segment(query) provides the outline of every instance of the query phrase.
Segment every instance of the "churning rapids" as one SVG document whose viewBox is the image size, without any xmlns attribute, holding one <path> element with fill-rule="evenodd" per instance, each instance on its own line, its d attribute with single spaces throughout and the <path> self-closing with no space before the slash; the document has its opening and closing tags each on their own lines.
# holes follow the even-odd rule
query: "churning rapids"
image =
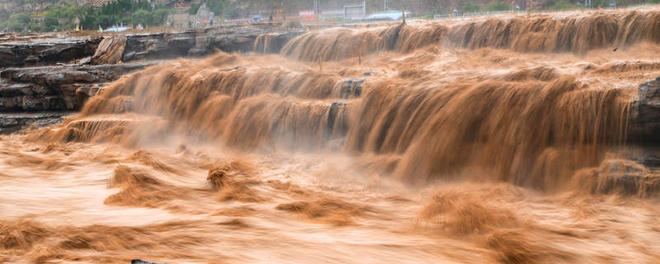
<svg viewBox="0 0 660 264">
<path fill-rule="evenodd" d="M 80 113 L 57 125 L 0 137 L 0 262 L 64 262 L 125 263 L 133 259 L 178 263 L 660 263 L 660 174 L 634 157 L 657 153 L 658 135 L 632 131 L 638 85 L 660 76 L 660 10 L 648 9 L 577 14 L 533 15 L 474 19 L 468 21 L 426 22 L 312 31 L 289 41 L 279 54 L 217 54 L 204 59 L 167 62 L 127 76 L 105 87 L 101 93 L 88 101 Z M 255 42 L 255 51 L 266 49 L 270 41 L 266 35 Z"/>
</svg>

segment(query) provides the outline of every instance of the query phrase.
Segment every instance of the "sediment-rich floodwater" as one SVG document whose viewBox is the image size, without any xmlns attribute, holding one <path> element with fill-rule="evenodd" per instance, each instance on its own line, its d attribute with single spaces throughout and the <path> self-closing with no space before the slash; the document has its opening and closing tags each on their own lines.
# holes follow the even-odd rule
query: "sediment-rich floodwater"
<svg viewBox="0 0 660 264">
<path fill-rule="evenodd" d="M 415 22 L 403 25 L 315 30 L 290 41 L 279 55 L 221 53 L 199 60 L 178 60 L 145 69 L 110 84 L 88 101 L 81 112 L 59 125 L 0 137 L 0 262 L 65 262 L 124 263 L 133 259 L 177 263 L 660 263 L 660 175 L 656 169 L 642 165 L 636 157 L 657 152 L 648 139 L 630 133 L 638 84 L 660 77 L 660 11 L 645 10 L 597 13 L 520 16 L 441 23 Z M 617 177 L 633 177 L 634 185 L 621 184 Z M 259 38 L 255 46 L 267 46 L 267 38 Z"/>
</svg>

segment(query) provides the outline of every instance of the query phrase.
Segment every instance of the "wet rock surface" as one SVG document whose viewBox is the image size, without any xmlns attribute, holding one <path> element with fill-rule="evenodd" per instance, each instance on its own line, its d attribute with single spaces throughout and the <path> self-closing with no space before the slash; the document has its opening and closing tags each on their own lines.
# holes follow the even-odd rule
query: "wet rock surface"
<svg viewBox="0 0 660 264">
<path fill-rule="evenodd" d="M 302 30 L 281 29 L 268 25 L 218 27 L 174 33 L 152 33 L 80 37 L 67 34 L 45 34 L 11 35 L 0 37 L 0 114 L 14 113 L 0 118 L 0 132 L 12 132 L 40 120 L 60 120 L 54 117 L 53 111 L 74 111 L 80 109 L 88 98 L 98 93 L 106 83 L 116 80 L 123 75 L 157 63 L 156 59 L 168 59 L 180 57 L 201 56 L 220 50 L 227 52 L 278 52 L 289 39 L 303 33 Z M 349 87 L 347 93 L 355 94 L 354 87 Z M 24 117 L 19 113 L 26 113 Z"/>
<path fill-rule="evenodd" d="M 649 142 L 657 144 L 660 144 L 660 77 L 655 78 L 657 79 L 642 84 L 639 86 L 638 95 L 638 100 L 633 104 L 632 122 L 631 124 L 629 140 L 635 142 Z"/>
<path fill-rule="evenodd" d="M 101 88 L 103 84 L 117 79 L 127 73 L 144 68 L 157 62 L 141 62 L 137 63 L 106 65 L 69 65 L 47 66 L 20 68 L 7 68 L 0 73 L 0 112 L 8 112 L 15 111 L 22 112 L 78 110 L 87 99 L 96 94 Z"/>
<path fill-rule="evenodd" d="M 277 53 L 281 51 L 288 41 L 302 33 L 301 31 L 289 31 L 291 32 L 279 33 L 271 33 L 263 34 L 259 36 L 255 39 L 253 47 L 253 51 L 257 52 L 266 53 Z"/>
<path fill-rule="evenodd" d="M 341 97 L 347 99 L 349 98 L 360 97 L 365 79 L 348 79 L 342 84 L 340 94 Z"/>
<path fill-rule="evenodd" d="M 273 32 L 273 28 L 253 27 L 247 27 L 221 27 L 175 33 L 157 33 L 128 35 L 126 41 L 126 46 L 123 55 L 123 61 L 139 60 L 144 59 L 153 59 L 172 58 L 190 56 L 202 56 L 220 50 L 226 52 L 246 52 L 254 50 L 275 53 L 279 51 L 289 39 L 303 33 L 303 31 L 277 32 Z M 255 41 L 260 37 L 267 41 L 260 46 L 255 47 Z M 264 45 L 269 48 L 264 50 Z M 269 36 L 266 38 L 262 36 Z"/>
<path fill-rule="evenodd" d="M 131 259 L 131 264 L 156 264 L 155 262 L 151 262 L 139 259 L 133 259 L 132 261 Z"/>
<path fill-rule="evenodd" d="M 46 126 L 58 123 L 62 121 L 64 116 L 71 114 L 73 112 L 61 111 L 59 112 L 49 112 L 27 113 L 0 113 L 0 134 L 12 133 L 20 130 L 31 125 L 38 127 Z"/>
<path fill-rule="evenodd" d="M 112 65 L 65 65 L 21 68 L 9 68 L 0 72 L 0 77 L 13 82 L 32 83 L 43 85 L 56 85 L 78 83 L 94 83 L 111 81 L 116 79 L 120 76 L 129 72 L 141 69 L 149 65 L 155 64 L 152 62 L 141 62 L 137 63 Z"/>
<path fill-rule="evenodd" d="M 120 35 L 77 37 L 73 36 L 63 36 L 59 37 L 47 35 L 12 39 L 0 39 L 0 67 L 18 67 L 48 65 L 60 63 L 74 63 L 94 55 L 92 62 L 98 64 L 124 62 L 137 60 L 173 58 L 191 56 L 202 56 L 219 50 L 227 52 L 248 52 L 254 49 L 255 40 L 261 36 L 265 41 L 259 51 L 275 53 L 279 51 L 288 40 L 303 33 L 301 29 L 289 29 L 285 30 L 268 26 L 235 26 L 233 27 L 217 27 L 173 33 L 147 33 Z M 108 48 L 110 56 L 100 57 L 96 49 L 101 46 Z M 106 45 L 101 45 L 103 40 L 107 40 Z"/>
<path fill-rule="evenodd" d="M 635 160 L 641 164 L 645 165 L 645 166 L 657 169 L 660 169 L 660 149 L 654 149 L 656 150 L 651 150 L 637 158 Z"/>
<path fill-rule="evenodd" d="M 634 161 L 613 159 L 604 161 L 598 168 L 590 169 L 582 174 L 578 174 L 578 179 L 581 185 L 586 188 L 589 192 L 596 194 L 612 194 L 631 195 L 645 197 L 649 197 L 657 195 L 660 191 L 660 174 Z"/>
</svg>

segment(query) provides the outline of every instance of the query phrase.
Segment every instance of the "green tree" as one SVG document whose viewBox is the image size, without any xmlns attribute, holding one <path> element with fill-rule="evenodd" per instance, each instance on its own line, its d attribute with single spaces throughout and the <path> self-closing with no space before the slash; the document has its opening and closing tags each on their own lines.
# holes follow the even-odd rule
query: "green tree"
<svg viewBox="0 0 660 264">
<path fill-rule="evenodd" d="M 79 17 L 81 26 L 85 29 L 95 29 L 99 26 L 100 22 L 99 14 L 98 9 L 88 6 L 86 6 L 80 10 L 80 15 Z"/>
<path fill-rule="evenodd" d="M 10 15 L 6 23 L 6 27 L 11 31 L 20 32 L 26 31 L 28 30 L 31 23 L 32 19 L 30 15 L 26 13 L 18 13 Z"/>
<path fill-rule="evenodd" d="M 132 15 L 132 19 L 131 20 L 134 25 L 140 24 L 144 26 L 151 24 L 152 16 L 150 12 L 146 10 L 142 9 L 140 9 L 135 11 Z"/>
<path fill-rule="evenodd" d="M 463 12 L 477 12 L 481 10 L 481 8 L 480 6 L 475 4 L 471 2 L 463 2 L 461 8 Z"/>
<path fill-rule="evenodd" d="M 43 20 L 43 24 L 42 28 L 47 31 L 54 31 L 58 29 L 60 27 L 58 17 L 51 13 L 47 13 Z"/>
<path fill-rule="evenodd" d="M 159 25 L 163 24 L 166 20 L 169 14 L 170 14 L 170 10 L 166 8 L 161 8 L 154 10 L 152 13 L 152 19 L 150 25 Z"/>
<path fill-rule="evenodd" d="M 490 3 L 486 8 L 489 11 L 500 11 L 511 10 L 511 5 L 507 3 L 503 2 L 502 2 L 498 0 L 498 1 Z"/>
<path fill-rule="evenodd" d="M 193 4 L 192 4 L 188 11 L 188 14 L 193 15 L 195 15 L 198 11 L 201 5 L 196 3 L 195 3 Z"/>
<path fill-rule="evenodd" d="M 556 0 L 558 1 L 554 1 L 552 5 L 549 6 L 549 9 L 554 10 L 565 10 L 577 8 L 577 6 L 566 0 Z"/>
<path fill-rule="evenodd" d="M 225 7 L 226 1 L 224 0 L 207 0 L 206 2 L 207 6 L 215 15 L 219 16 L 224 13 L 223 12 Z"/>
</svg>

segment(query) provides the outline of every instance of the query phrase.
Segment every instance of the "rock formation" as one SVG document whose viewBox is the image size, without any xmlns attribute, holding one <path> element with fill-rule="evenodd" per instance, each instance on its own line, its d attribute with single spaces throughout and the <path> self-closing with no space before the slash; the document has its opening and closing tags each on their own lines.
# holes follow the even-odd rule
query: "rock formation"
<svg viewBox="0 0 660 264">
<path fill-rule="evenodd" d="M 97 93 L 105 83 L 113 81 L 123 75 L 156 63 L 155 59 L 168 59 L 180 57 L 201 56 L 220 50 L 227 52 L 246 52 L 253 51 L 278 53 L 288 40 L 302 33 L 302 31 L 285 31 L 267 26 L 237 26 L 233 27 L 219 27 L 173 33 L 153 33 L 81 37 L 66 35 L 62 36 L 51 34 L 0 37 L 0 132 L 12 132 L 38 120 L 51 120 L 43 124 L 59 120 L 66 112 L 59 113 L 59 111 L 77 111 L 87 99 Z M 360 92 L 351 90 L 350 93 Z"/>
<path fill-rule="evenodd" d="M 660 143 L 660 77 L 655 78 L 657 79 L 642 84 L 639 86 L 638 95 L 638 99 L 633 106 L 633 111 L 630 130 L 631 135 L 629 136 L 631 141 L 639 141 Z"/>
<path fill-rule="evenodd" d="M 102 39 L 98 37 L 77 38 L 69 37 L 61 39 L 46 38 L 44 39 L 30 39 L 0 43 L 0 68 L 7 67 L 16 67 L 42 65 L 50 65 L 58 63 L 66 63 L 90 56 L 95 52 L 97 46 Z"/>
</svg>

